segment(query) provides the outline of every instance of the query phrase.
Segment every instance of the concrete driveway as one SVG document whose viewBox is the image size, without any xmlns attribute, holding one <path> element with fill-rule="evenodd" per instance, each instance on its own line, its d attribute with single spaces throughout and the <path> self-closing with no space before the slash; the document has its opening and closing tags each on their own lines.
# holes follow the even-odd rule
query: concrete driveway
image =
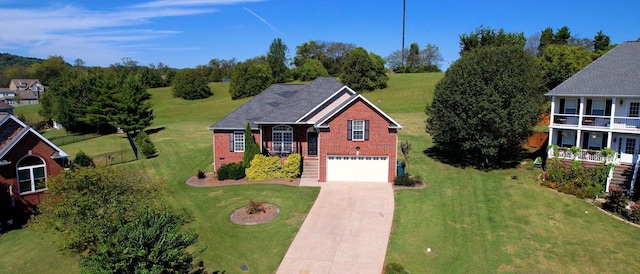
<svg viewBox="0 0 640 274">
<path fill-rule="evenodd" d="M 289 274 L 307 273 L 311 274 L 330 273 L 378 273 L 382 272 L 394 211 L 394 200 L 392 184 L 386 183 L 321 183 L 321 190 L 317 199 L 292 243 L 278 269 L 276 273 Z"/>
</svg>

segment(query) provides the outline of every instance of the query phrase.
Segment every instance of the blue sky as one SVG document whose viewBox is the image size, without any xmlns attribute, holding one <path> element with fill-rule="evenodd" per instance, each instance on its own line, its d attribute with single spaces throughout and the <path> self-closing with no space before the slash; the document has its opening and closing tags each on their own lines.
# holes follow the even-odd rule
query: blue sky
<svg viewBox="0 0 640 274">
<path fill-rule="evenodd" d="M 384 57 L 402 46 L 402 0 L 366 1 L 362 0 L 322 1 L 282 0 L 98 0 L 53 1 L 45 0 L 0 0 L 0 52 L 32 57 L 45 58 L 52 55 L 62 55 L 69 64 L 78 58 L 82 59 L 90 66 L 107 66 L 128 57 L 144 65 L 161 62 L 175 68 L 194 67 L 214 58 L 243 60 L 267 53 L 271 41 L 280 37 L 289 48 L 288 57 L 295 56 L 295 47 L 310 40 L 352 43 Z M 575 0 L 500 1 L 496 0 L 432 0 L 428 1 L 406 0 L 406 16 L 405 47 L 416 41 L 422 49 L 426 43 L 437 44 L 444 58 L 443 68 L 458 58 L 460 34 L 469 33 L 481 25 L 510 32 L 523 32 L 527 38 L 549 26 L 556 30 L 565 25 L 569 27 L 573 36 L 592 38 L 600 30 L 611 37 L 613 43 L 639 39 L 640 35 L 640 0 L 607 1 Z"/>
</svg>

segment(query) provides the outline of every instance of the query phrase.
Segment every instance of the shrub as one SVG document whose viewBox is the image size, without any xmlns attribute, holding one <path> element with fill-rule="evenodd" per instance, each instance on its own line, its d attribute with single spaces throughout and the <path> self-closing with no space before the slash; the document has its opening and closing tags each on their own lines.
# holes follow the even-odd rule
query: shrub
<svg viewBox="0 0 640 274">
<path fill-rule="evenodd" d="M 294 153 L 296 154 L 290 154 L 285 161 L 282 169 L 281 172 L 282 177 L 287 178 L 296 178 L 300 176 L 300 171 L 301 163 L 302 159 L 300 154 Z"/>
<path fill-rule="evenodd" d="M 541 185 L 555 189 L 561 192 L 573 195 L 580 198 L 592 198 L 599 194 L 603 191 L 609 171 L 611 167 L 608 165 L 603 165 L 595 167 L 584 167 L 580 161 L 572 161 L 568 171 L 562 162 L 558 158 L 553 158 L 548 161 Z"/>
<path fill-rule="evenodd" d="M 637 205 L 632 206 L 629 212 L 628 213 L 627 219 L 632 222 L 635 223 L 640 223 L 640 206 L 639 204 L 635 204 Z"/>
<path fill-rule="evenodd" d="M 153 157 L 156 155 L 157 151 L 155 146 L 152 142 L 148 135 L 143 131 L 138 134 L 134 139 L 134 140 L 144 157 L 148 159 Z"/>
<path fill-rule="evenodd" d="M 75 170 L 78 167 L 95 167 L 95 163 L 94 163 L 92 158 L 84 153 L 81 149 L 76 155 L 74 159 L 71 163 L 71 170 Z"/>
<path fill-rule="evenodd" d="M 407 186 L 412 187 L 421 182 L 421 178 L 418 176 L 411 176 L 411 175 L 407 173 L 396 176 L 394 179 L 394 185 Z"/>
<path fill-rule="evenodd" d="M 263 155 L 257 154 L 251 162 L 251 167 L 247 168 L 246 171 L 247 179 L 257 181 L 259 181 L 277 178 L 281 178 L 281 171 L 282 167 L 279 161 L 278 157 L 268 157 Z"/>
<path fill-rule="evenodd" d="M 606 197 L 606 201 L 603 205 L 604 209 L 612 212 L 618 214 L 620 214 L 625 211 L 625 207 L 626 207 L 628 201 L 627 197 L 623 192 L 622 190 L 618 189 L 613 189 L 608 193 L 610 194 Z"/>
<path fill-rule="evenodd" d="M 245 170 L 244 166 L 240 163 L 231 163 L 226 165 L 225 165 L 220 168 L 217 173 L 217 179 L 220 180 L 225 180 L 229 179 L 236 180 L 245 177 Z"/>
<path fill-rule="evenodd" d="M 266 211 L 264 208 L 262 203 L 258 202 L 254 202 L 253 198 L 252 200 L 251 198 L 247 207 L 247 213 L 250 214 L 254 214 L 259 213 L 261 212 L 266 213 Z"/>
<path fill-rule="evenodd" d="M 198 179 L 202 179 L 206 178 L 206 176 L 204 172 L 204 170 L 203 172 L 200 168 L 197 173 L 197 177 Z"/>
</svg>

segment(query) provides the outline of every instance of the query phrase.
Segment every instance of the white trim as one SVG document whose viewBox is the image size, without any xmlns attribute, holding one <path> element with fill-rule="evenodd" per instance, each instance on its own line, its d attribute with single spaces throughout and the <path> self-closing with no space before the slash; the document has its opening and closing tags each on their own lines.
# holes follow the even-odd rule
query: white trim
<svg viewBox="0 0 640 274">
<path fill-rule="evenodd" d="M 34 168 L 43 168 L 44 173 L 44 177 L 45 183 L 47 180 L 47 170 L 46 161 L 37 155 L 30 154 L 22 157 L 17 163 L 15 167 L 16 171 L 16 180 L 18 184 L 18 192 L 20 195 L 37 192 L 47 190 L 46 184 L 45 187 L 40 189 L 36 189 L 34 177 Z M 19 177 L 20 170 L 29 170 L 30 186 L 30 191 L 23 191 L 20 187 L 21 178 Z M 29 157 L 34 157 L 40 160 L 43 163 L 36 165 L 31 165 L 23 167 L 19 167 L 21 161 Z"/>
<path fill-rule="evenodd" d="M 309 111 L 299 118 L 296 122 L 299 122 L 318 109 L 324 104 L 332 99 L 344 90 L 346 89 L 349 94 L 353 95 L 358 94 L 347 86 L 345 84 L 344 86 L 339 89 L 339 90 L 335 92 L 326 99 Z"/>
<path fill-rule="evenodd" d="M 403 127 L 388 115 L 360 94 L 345 102 L 341 107 L 336 109 L 329 115 L 320 120 L 315 123 L 315 127 L 323 127 L 322 124 L 323 124 L 342 110 L 349 106 L 358 99 L 361 99 L 367 104 L 380 114 L 397 126 L 389 126 L 389 128 L 395 128 L 400 129 Z"/>
<path fill-rule="evenodd" d="M 55 150 L 59 152 L 60 156 L 59 158 L 65 158 L 69 157 L 69 155 L 49 140 L 36 131 L 14 116 L 9 113 L 0 123 L 0 128 L 8 119 L 12 119 L 27 130 L 24 131 L 12 141 L 12 142 L 4 151 L 0 152 L 0 158 L 3 158 L 8 152 L 12 150 L 15 145 L 29 132 L 34 134 L 43 141 Z"/>
</svg>

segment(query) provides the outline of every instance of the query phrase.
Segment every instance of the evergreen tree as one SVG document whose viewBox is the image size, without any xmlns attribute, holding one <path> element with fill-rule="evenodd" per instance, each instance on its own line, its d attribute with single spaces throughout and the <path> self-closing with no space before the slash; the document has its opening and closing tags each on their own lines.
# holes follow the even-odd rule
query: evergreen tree
<svg viewBox="0 0 640 274">
<path fill-rule="evenodd" d="M 271 43 L 267 56 L 267 62 L 271 70 L 272 75 L 274 83 L 282 83 L 287 81 L 288 75 L 288 71 L 286 53 L 288 49 L 286 45 L 282 41 L 279 37 Z"/>
<path fill-rule="evenodd" d="M 256 143 L 251 132 L 250 122 L 249 124 L 248 122 L 246 128 L 244 137 L 245 143 L 245 147 L 243 155 L 243 159 L 242 163 L 245 168 L 249 168 L 251 165 L 251 161 L 253 160 L 254 156 L 261 153 L 259 145 Z"/>
</svg>

